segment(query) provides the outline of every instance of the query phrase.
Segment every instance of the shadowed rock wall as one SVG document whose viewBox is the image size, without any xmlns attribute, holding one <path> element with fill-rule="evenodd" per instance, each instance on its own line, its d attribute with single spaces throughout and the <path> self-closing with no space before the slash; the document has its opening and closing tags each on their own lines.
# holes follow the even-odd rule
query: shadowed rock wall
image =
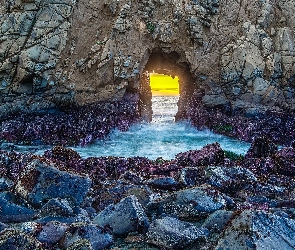
<svg viewBox="0 0 295 250">
<path fill-rule="evenodd" d="M 278 111 L 293 111 L 295 107 L 294 98 L 295 72 L 295 16 L 295 4 L 293 0 L 187 0 L 183 1 L 169 0 L 82 1 L 56 0 L 0 0 L 0 64 L 1 118 L 13 112 L 30 112 L 41 109 L 49 109 L 71 104 L 84 105 L 105 99 L 121 99 L 126 91 L 140 92 L 140 78 L 150 67 L 146 67 L 150 57 L 155 52 L 164 55 L 176 55 L 172 60 L 182 71 L 191 73 L 182 92 L 188 95 L 197 90 L 202 90 L 202 105 L 211 108 L 229 105 L 233 113 L 239 112 L 249 116 L 270 109 Z M 167 70 L 173 70 L 167 62 Z M 163 64 L 160 71 L 166 70 Z"/>
</svg>

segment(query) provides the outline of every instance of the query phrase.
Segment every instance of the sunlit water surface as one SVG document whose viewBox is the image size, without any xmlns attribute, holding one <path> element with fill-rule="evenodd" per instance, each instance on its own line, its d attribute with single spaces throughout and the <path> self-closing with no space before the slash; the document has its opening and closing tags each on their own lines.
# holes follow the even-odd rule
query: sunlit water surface
<svg viewBox="0 0 295 250">
<path fill-rule="evenodd" d="M 98 140 L 94 143 L 86 147 L 74 147 L 73 149 L 79 152 L 82 157 L 115 156 L 126 157 L 139 156 L 143 156 L 151 159 L 155 159 L 159 157 L 166 159 L 174 159 L 176 154 L 190 150 L 199 149 L 210 143 L 218 142 L 224 150 L 232 151 L 238 154 L 245 154 L 249 148 L 250 144 L 233 139 L 222 135 L 215 134 L 208 130 L 204 130 L 200 131 L 193 127 L 187 122 L 174 122 L 174 117 L 177 111 L 177 106 L 178 96 L 154 96 L 152 100 L 153 104 L 153 118 L 151 123 L 141 123 L 131 126 L 129 130 L 125 132 L 117 130 L 113 130 L 106 140 Z M 32 151 L 36 154 L 43 154 L 48 147 L 32 147 L 16 146 L 17 151 Z"/>
</svg>

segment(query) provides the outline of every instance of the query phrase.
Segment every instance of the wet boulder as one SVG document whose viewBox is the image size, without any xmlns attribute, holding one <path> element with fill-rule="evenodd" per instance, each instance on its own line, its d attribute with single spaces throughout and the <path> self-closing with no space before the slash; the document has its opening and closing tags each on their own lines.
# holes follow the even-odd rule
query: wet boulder
<svg viewBox="0 0 295 250">
<path fill-rule="evenodd" d="M 17 249 L 36 250 L 42 250 L 42 244 L 35 238 L 34 237 L 22 232 L 18 230 L 10 229 L 5 229 L 1 232 L 0 237 L 0 249 L 6 250 L 11 249 Z"/>
<path fill-rule="evenodd" d="M 159 246 L 157 247 L 162 247 L 166 249 L 182 249 L 187 246 L 198 241 L 205 240 L 209 234 L 208 230 L 204 228 L 197 228 L 194 224 L 187 222 L 182 221 L 175 218 L 169 217 L 165 217 L 161 219 L 156 219 L 151 225 L 147 234 L 147 242 Z"/>
<path fill-rule="evenodd" d="M 149 187 L 145 185 L 134 185 L 120 179 L 119 181 L 113 180 L 103 183 L 99 186 L 94 186 L 93 190 L 95 190 L 93 197 L 93 201 L 91 205 L 93 207 L 98 211 L 105 209 L 109 205 L 117 203 L 124 198 L 128 196 L 132 195 L 136 196 L 139 202 L 144 206 L 150 201 L 150 197 L 153 193 Z"/>
<path fill-rule="evenodd" d="M 32 219 L 36 213 L 34 210 L 24 206 L 20 204 L 16 204 L 16 197 L 12 194 L 14 193 L 7 192 L 4 192 L 0 193 L 0 221 L 3 222 L 19 222 L 28 221 Z"/>
<path fill-rule="evenodd" d="M 71 225 L 69 230 L 65 234 L 64 238 L 60 241 L 60 245 L 62 249 L 87 249 L 100 250 L 105 249 L 113 244 L 113 236 L 107 233 L 98 226 L 93 224 L 76 223 Z"/>
<path fill-rule="evenodd" d="M 115 235 L 125 235 L 131 232 L 137 232 L 142 233 L 146 232 L 149 226 L 149 222 L 147 217 L 142 207 L 135 196 L 131 195 L 123 199 L 118 203 L 114 205 L 110 205 L 102 211 L 94 218 L 93 223 L 94 223 L 102 227 L 110 227 Z"/>
<path fill-rule="evenodd" d="M 192 220 L 193 219 L 197 219 L 201 216 L 211 213 L 217 210 L 222 209 L 227 205 L 226 199 L 216 190 L 206 185 L 203 185 L 199 187 L 185 189 L 175 192 L 167 197 L 162 198 L 162 199 L 150 202 L 147 210 L 150 214 L 154 214 L 160 216 L 164 214 L 169 215 L 176 216 L 180 218 Z"/>
<path fill-rule="evenodd" d="M 4 223 L 0 222 L 0 232 L 4 230 L 4 229 L 8 227 L 8 225 Z"/>
<path fill-rule="evenodd" d="M 45 203 L 49 200 L 55 198 L 68 199 L 71 203 L 75 205 L 79 205 L 83 200 L 87 193 L 91 185 L 91 180 L 86 176 L 82 176 L 72 173 L 61 171 L 53 165 L 48 165 L 48 164 L 37 159 L 35 159 L 26 166 L 20 174 L 15 187 L 15 192 L 23 198 L 27 200 L 34 206 L 39 207 Z"/>
<path fill-rule="evenodd" d="M 189 167 L 200 166 L 217 165 L 223 163 L 224 159 L 224 152 L 221 147 L 219 143 L 212 143 L 214 144 L 209 144 L 199 150 L 192 150 L 182 153 L 177 154 L 176 157 L 178 164 L 185 166 L 191 166 Z"/>
<path fill-rule="evenodd" d="M 216 167 L 208 167 L 205 172 L 206 180 L 207 183 L 216 188 L 220 191 L 226 193 L 233 194 L 244 188 L 257 182 L 257 179 L 253 173 L 249 170 L 245 168 L 239 167 L 230 167 L 218 166 Z"/>
</svg>

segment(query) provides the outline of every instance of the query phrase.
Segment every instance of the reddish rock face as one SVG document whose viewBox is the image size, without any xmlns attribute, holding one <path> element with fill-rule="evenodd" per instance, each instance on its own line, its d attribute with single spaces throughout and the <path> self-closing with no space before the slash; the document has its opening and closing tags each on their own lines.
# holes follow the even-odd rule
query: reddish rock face
<svg viewBox="0 0 295 250">
<path fill-rule="evenodd" d="M 180 153 L 176 155 L 176 157 L 178 164 L 185 166 L 193 166 L 197 167 L 198 166 L 213 165 L 217 165 L 224 162 L 224 153 L 222 149 L 218 143 L 213 143 L 215 144 L 211 144 L 207 145 L 200 150 L 192 150 L 184 153 Z"/>
</svg>

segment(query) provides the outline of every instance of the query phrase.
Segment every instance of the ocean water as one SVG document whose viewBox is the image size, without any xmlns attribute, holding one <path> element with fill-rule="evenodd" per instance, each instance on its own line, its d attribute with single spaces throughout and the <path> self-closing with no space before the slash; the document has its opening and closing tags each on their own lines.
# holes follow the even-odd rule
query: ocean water
<svg viewBox="0 0 295 250">
<path fill-rule="evenodd" d="M 153 115 L 152 122 L 148 123 L 144 122 L 132 125 L 129 130 L 124 132 L 117 130 L 113 130 L 105 140 L 97 140 L 92 144 L 85 147 L 70 147 L 78 152 L 84 158 L 90 157 L 109 156 L 127 157 L 140 156 L 146 157 L 150 159 L 154 159 L 161 157 L 167 160 L 175 158 L 176 154 L 190 150 L 200 149 L 206 145 L 211 143 L 218 142 L 223 149 L 244 155 L 250 147 L 249 143 L 244 142 L 221 135 L 215 134 L 208 130 L 199 130 L 192 126 L 187 122 L 175 122 L 174 117 L 177 112 L 177 106 L 178 96 L 153 96 L 152 100 L 153 106 Z M 51 148 L 47 146 L 27 146 L 13 145 L 13 150 L 21 152 L 32 152 L 36 154 L 42 155 L 46 150 Z M 5 146 L 9 148 L 9 143 Z"/>
<path fill-rule="evenodd" d="M 153 106 L 153 118 L 151 123 L 141 123 L 131 126 L 129 130 L 125 132 L 114 129 L 106 140 L 97 141 L 93 144 L 86 147 L 75 147 L 74 149 L 79 152 L 82 157 L 101 156 L 120 156 L 124 157 L 143 156 L 152 159 L 160 157 L 167 159 L 174 159 L 176 154 L 190 150 L 199 149 L 210 143 L 218 142 L 224 150 L 232 151 L 238 154 L 245 154 L 249 148 L 249 143 L 243 142 L 221 135 L 215 134 L 208 130 L 204 130 L 200 131 L 193 127 L 187 122 L 174 122 L 174 117 L 177 111 L 177 106 L 178 96 L 154 96 L 152 100 Z"/>
</svg>

